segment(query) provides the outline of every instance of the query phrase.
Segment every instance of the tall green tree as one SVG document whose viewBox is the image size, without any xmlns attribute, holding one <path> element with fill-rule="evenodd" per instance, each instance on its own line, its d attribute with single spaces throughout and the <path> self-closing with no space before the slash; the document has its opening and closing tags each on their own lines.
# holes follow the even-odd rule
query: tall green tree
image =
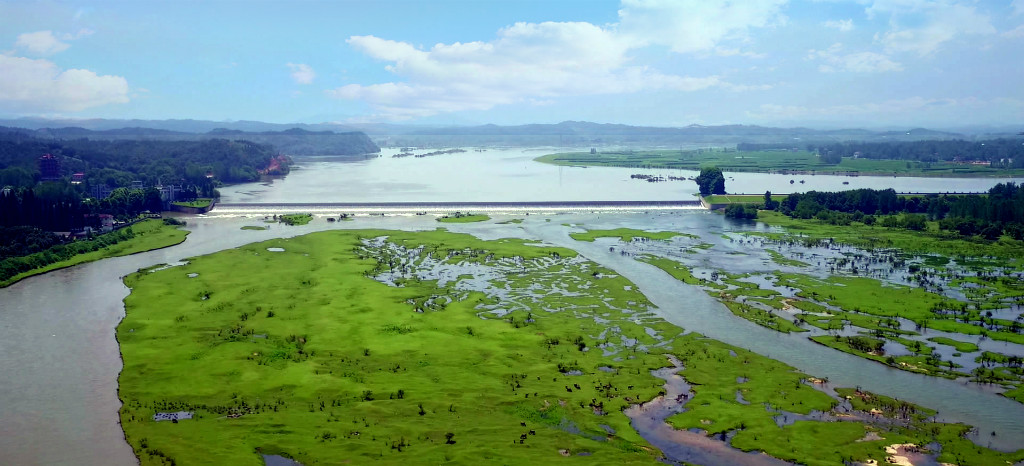
<svg viewBox="0 0 1024 466">
<path fill-rule="evenodd" d="M 721 170 L 717 167 L 704 167 L 695 179 L 701 195 L 720 194 L 725 194 L 725 179 Z"/>
</svg>

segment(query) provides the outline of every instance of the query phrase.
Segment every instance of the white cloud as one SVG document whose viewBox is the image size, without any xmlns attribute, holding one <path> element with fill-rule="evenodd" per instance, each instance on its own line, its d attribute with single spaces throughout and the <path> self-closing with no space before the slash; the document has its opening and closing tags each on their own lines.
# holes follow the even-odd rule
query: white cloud
<svg viewBox="0 0 1024 466">
<path fill-rule="evenodd" d="M 1011 39 L 1020 38 L 1024 37 L 1024 25 L 1021 25 L 1013 29 L 1005 32 L 1001 34 L 1002 37 Z"/>
<path fill-rule="evenodd" d="M 785 23 L 781 10 L 788 0 L 728 0 L 718 1 L 696 0 L 623 0 L 619 15 L 618 31 L 637 46 L 652 45 L 666 46 L 676 53 L 686 53 L 712 50 L 721 41 L 743 37 L 750 29 Z"/>
<path fill-rule="evenodd" d="M 922 56 L 931 55 L 947 42 L 966 35 L 989 35 L 997 33 L 988 16 L 978 12 L 974 6 L 958 3 L 954 0 L 927 1 L 923 0 L 876 0 L 865 10 L 870 18 L 878 14 L 890 14 L 890 30 L 876 35 L 875 39 L 882 44 L 888 53 L 912 52 Z M 915 24 L 907 27 L 902 23 Z"/>
<path fill-rule="evenodd" d="M 842 32 L 847 32 L 852 31 L 854 27 L 852 19 L 847 19 L 843 20 L 829 20 L 822 23 L 824 27 L 836 29 Z"/>
<path fill-rule="evenodd" d="M 824 50 L 809 50 L 807 60 L 819 60 L 823 62 L 819 67 L 819 71 L 828 72 L 846 71 L 860 73 L 873 73 L 895 71 L 899 71 L 903 69 L 902 65 L 891 60 L 888 56 L 873 52 L 861 52 L 846 54 L 842 54 L 843 44 L 837 43 Z"/>
<path fill-rule="evenodd" d="M 79 31 L 73 34 L 69 33 L 65 33 L 61 36 L 63 40 L 76 40 L 93 35 L 96 31 L 86 28 L 80 28 Z"/>
<path fill-rule="evenodd" d="M 519 23 L 499 31 L 497 39 L 491 42 L 438 44 L 428 50 L 419 50 L 410 44 L 368 36 L 353 36 L 348 43 L 374 58 L 390 62 L 386 69 L 410 81 L 367 85 L 349 84 L 326 92 L 333 97 L 366 101 L 388 116 L 395 118 L 411 118 L 463 110 L 484 110 L 503 104 L 568 95 L 614 94 L 663 89 L 693 91 L 723 84 L 717 76 L 699 77 L 667 75 L 648 68 L 628 65 L 627 48 L 612 32 L 588 23 Z"/>
<path fill-rule="evenodd" d="M 1013 0 L 1011 4 L 1013 11 L 1013 15 L 1020 15 L 1024 14 L 1024 0 Z"/>
<path fill-rule="evenodd" d="M 43 56 L 50 55 L 66 50 L 71 45 L 60 41 L 50 30 L 19 34 L 17 38 L 15 46 L 35 55 Z"/>
<path fill-rule="evenodd" d="M 0 75 L 0 104 L 7 109 L 20 113 L 47 112 L 73 112 L 107 104 L 128 102 L 129 88 L 125 79 L 119 76 L 101 76 L 92 71 L 81 69 L 60 70 L 54 63 L 44 59 L 33 59 L 0 55 L 0 69 L 5 70 Z"/>
<path fill-rule="evenodd" d="M 298 84 L 308 85 L 314 81 L 316 74 L 310 66 L 306 64 L 299 64 L 287 63 L 287 67 L 291 70 L 291 78 Z"/>
<path fill-rule="evenodd" d="M 741 50 L 737 48 L 717 47 L 715 49 L 715 54 L 721 56 L 740 56 L 750 58 L 765 58 L 768 54 L 750 52 L 746 52 Z"/>
<path fill-rule="evenodd" d="M 730 84 L 717 76 L 696 77 L 667 74 L 646 67 L 633 65 L 628 54 L 631 50 L 654 45 L 667 47 L 678 53 L 713 52 L 720 55 L 759 56 L 719 45 L 723 41 L 741 39 L 750 28 L 768 26 L 785 20 L 778 12 L 787 0 L 772 0 L 711 2 L 697 1 L 624 0 L 619 12 L 620 23 L 603 27 L 584 22 L 517 23 L 499 30 L 494 40 L 434 45 L 428 49 L 417 48 L 411 44 L 370 36 L 353 36 L 347 41 L 351 46 L 371 57 L 388 63 L 384 68 L 406 81 L 364 85 L 350 84 L 326 92 L 330 97 L 366 101 L 385 118 L 404 119 L 464 110 L 486 110 L 498 105 L 522 102 L 548 101 L 559 96 L 633 93 L 660 90 L 691 91 L 719 87 L 729 90 L 760 90 L 771 86 Z"/>
</svg>

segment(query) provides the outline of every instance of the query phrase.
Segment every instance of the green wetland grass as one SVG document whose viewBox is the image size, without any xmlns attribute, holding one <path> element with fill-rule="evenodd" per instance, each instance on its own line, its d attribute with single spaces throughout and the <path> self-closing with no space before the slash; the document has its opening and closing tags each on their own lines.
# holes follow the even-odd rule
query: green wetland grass
<svg viewBox="0 0 1024 466">
<path fill-rule="evenodd" d="M 313 220 L 313 215 L 306 213 L 298 213 L 294 214 L 286 214 L 278 216 L 277 219 L 278 222 L 283 223 L 290 226 L 303 225 L 307 224 Z"/>
<path fill-rule="evenodd" d="M 623 409 L 653 399 L 665 390 L 650 371 L 669 366 L 669 354 L 683 362 L 680 375 L 694 387 L 682 413 L 668 419 L 673 426 L 734 435 L 731 445 L 809 464 L 840 464 L 848 459 L 885 461 L 885 445 L 907 442 L 925 444 L 940 435 L 942 462 L 973 455 L 974 464 L 997 464 L 1024 459 L 1024 451 L 1006 454 L 979 448 L 959 436 L 966 425 L 802 421 L 780 428 L 772 419 L 780 412 L 799 414 L 831 410 L 842 401 L 814 388 L 808 377 L 779 362 L 675 327 L 649 311 L 650 304 L 628 280 L 563 248 L 540 247 L 521 240 L 482 241 L 472 236 L 442 232 L 363 231 L 327 231 L 289 239 L 276 239 L 191 259 L 187 265 L 157 271 L 143 270 L 124 279 L 133 292 L 125 299 L 126 316 L 116 331 L 125 364 L 120 376 L 121 420 L 128 441 L 143 464 L 263 464 L 259 454 L 279 454 L 306 464 L 568 463 L 603 464 L 656 464 L 660 455 L 631 425 Z M 153 421 L 156 412 L 191 411 L 196 417 L 175 422 Z"/>
<path fill-rule="evenodd" d="M 640 238 L 648 240 L 667 240 L 678 236 L 696 238 L 696 236 L 685 233 L 669 231 L 650 232 L 641 230 L 624 228 L 609 230 L 588 230 L 584 232 L 570 233 L 570 237 L 576 240 L 593 242 L 596 238 L 618 238 L 624 242 L 631 242 L 636 238 Z"/>
<path fill-rule="evenodd" d="M 959 378 L 1000 386 L 1004 396 L 1024 403 L 1024 371 L 1019 360 L 988 359 L 979 365 L 965 363 L 958 358 L 980 351 L 975 341 L 988 339 L 1024 345 L 1024 317 L 1014 319 L 1012 311 L 1024 302 L 1024 285 L 1019 277 L 1024 246 L 1018 241 L 1001 240 L 984 245 L 931 232 L 895 231 L 880 227 L 872 228 L 827 225 L 817 221 L 791 219 L 772 212 L 761 211 L 768 222 L 785 226 L 784 232 L 750 234 L 738 244 L 751 244 L 751 253 L 768 255 L 765 262 L 787 267 L 767 274 L 734 274 L 712 267 L 711 274 L 695 276 L 686 264 L 706 257 L 698 246 L 680 249 L 694 259 L 661 257 L 643 252 L 644 244 L 635 259 L 654 265 L 681 281 L 699 287 L 718 300 L 734 315 L 783 333 L 806 332 L 817 343 L 906 371 L 947 378 Z M 805 260 L 814 258 L 813 248 L 844 244 L 867 248 L 842 257 L 825 260 L 826 276 Z M 864 254 L 892 259 L 892 270 L 857 271 L 856 266 L 840 265 Z M 955 338 L 925 336 L 930 329 L 955 334 Z M 789 246 L 809 248 L 813 251 L 782 254 Z M 885 342 L 901 345 L 911 354 L 892 344 L 896 354 L 886 354 Z M 942 294 L 947 287 L 959 291 L 965 299 Z M 832 335 L 853 330 L 857 334 L 851 339 Z M 913 331 L 901 326 L 900 320 L 916 327 Z M 734 244 L 738 240 L 728 236 L 722 238 Z M 942 255 L 957 250 L 956 256 Z M 771 287 L 759 285 L 765 279 Z M 883 241 L 877 236 L 892 235 Z M 895 280 L 883 277 L 894 273 Z M 766 238 L 752 241 L 751 236 Z M 788 290 L 786 296 L 776 290 Z M 903 278 L 896 271 L 902 268 Z"/>
</svg>

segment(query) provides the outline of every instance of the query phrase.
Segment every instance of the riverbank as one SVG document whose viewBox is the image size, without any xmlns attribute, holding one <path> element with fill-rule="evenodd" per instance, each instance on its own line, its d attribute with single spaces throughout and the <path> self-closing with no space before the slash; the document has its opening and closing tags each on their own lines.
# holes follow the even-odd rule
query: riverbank
<svg viewBox="0 0 1024 466">
<path fill-rule="evenodd" d="M 704 166 L 716 166 L 726 172 L 744 172 L 795 175 L 880 176 L 955 178 L 972 177 L 991 178 L 1024 176 L 1024 169 L 996 169 L 985 166 L 947 162 L 923 163 L 914 161 L 854 158 L 843 158 L 839 164 L 823 164 L 817 155 L 804 151 L 752 151 L 692 150 L 688 151 L 670 150 L 603 152 L 602 153 L 579 152 L 550 154 L 535 158 L 537 162 L 566 166 L 600 166 L 609 167 L 674 169 L 698 171 Z"/>
<path fill-rule="evenodd" d="M 521 240 L 481 240 L 463 234 L 356 230 L 319 233 L 290 239 L 277 239 L 191 259 L 188 265 L 138 273 L 125 278 L 133 293 L 125 300 L 127 314 L 117 330 L 125 365 L 120 377 L 121 424 L 144 465 L 163 461 L 262 464 L 260 454 L 279 454 L 309 465 L 320 462 L 550 462 L 566 455 L 590 463 L 654 463 L 661 454 L 651 448 L 651 431 L 635 431 L 624 411 L 656 397 L 665 381 L 650 371 L 666 366 L 667 354 L 682 362 L 681 377 L 695 384 L 687 405 L 693 413 L 669 422 L 683 426 L 695 422 L 709 433 L 722 432 L 738 447 L 816 464 L 836 463 L 847 459 L 884 461 L 890 443 L 942 443 L 942 462 L 965 458 L 974 465 L 1024 459 L 1024 451 L 1008 455 L 977 447 L 959 436 L 966 426 L 921 424 L 896 427 L 891 422 L 833 423 L 808 419 L 780 426 L 772 419 L 779 414 L 809 417 L 814 409 L 838 410 L 843 400 L 814 389 L 808 377 L 777 361 L 682 330 L 647 310 L 650 303 L 627 279 L 564 248 L 534 247 Z M 154 414 L 188 410 L 193 419 L 157 423 Z M 824 449 L 794 449 L 794 445 L 829 445 Z"/>
<path fill-rule="evenodd" d="M 139 253 L 176 245 L 184 241 L 189 232 L 167 224 L 159 219 L 147 219 L 124 228 L 130 228 L 132 232 L 132 237 L 104 246 L 100 249 L 75 255 L 68 259 L 55 262 L 20 273 L 0 282 L 0 288 L 8 286 L 26 278 L 48 272 L 102 259 Z M 37 255 L 45 255 L 48 251 L 42 251 Z"/>
</svg>

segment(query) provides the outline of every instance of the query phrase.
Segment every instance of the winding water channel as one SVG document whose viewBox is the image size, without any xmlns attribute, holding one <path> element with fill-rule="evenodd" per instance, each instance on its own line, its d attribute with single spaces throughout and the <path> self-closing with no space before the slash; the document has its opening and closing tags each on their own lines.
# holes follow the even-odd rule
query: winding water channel
<svg viewBox="0 0 1024 466">
<path fill-rule="evenodd" d="M 237 214 L 214 214 L 186 219 L 191 233 L 185 243 L 166 249 L 86 264 L 33 277 L 0 290 L 0 390 L 0 464 L 128 465 L 137 463 L 118 424 L 117 375 L 122 366 L 113 330 L 124 314 L 122 299 L 129 293 L 119 277 L 154 264 L 167 263 L 267 239 L 339 228 L 435 229 L 438 225 L 432 216 L 359 217 L 355 222 L 328 223 L 319 217 L 309 225 L 297 227 L 274 225 L 266 231 L 241 231 L 240 226 L 259 223 L 258 218 Z M 814 344 L 802 336 L 780 334 L 734 316 L 700 289 L 681 283 L 655 267 L 609 251 L 610 241 L 576 242 L 567 235 L 572 229 L 562 224 L 584 224 L 588 228 L 668 229 L 696 234 L 710 241 L 724 232 L 751 228 L 702 211 L 673 211 L 667 212 L 546 214 L 525 216 L 523 224 L 446 224 L 453 231 L 468 232 L 487 239 L 514 236 L 534 238 L 573 249 L 632 280 L 667 320 L 693 331 L 778 359 L 817 377 L 828 377 L 835 386 L 857 386 L 938 409 L 940 419 L 976 425 L 983 434 L 979 443 L 1005 449 L 1024 446 L 1024 405 L 1002 398 L 983 386 L 907 373 Z M 512 175 L 493 182 L 470 184 L 482 191 L 457 191 L 458 182 L 421 178 L 446 169 L 466 180 L 485 180 L 489 169 L 473 175 L 474 164 L 464 162 L 474 152 L 418 159 L 379 158 L 353 163 L 315 162 L 274 183 L 241 185 L 224 190 L 225 199 L 237 202 L 269 202 L 454 200 L 467 193 L 475 200 L 573 200 L 603 194 L 602 199 L 636 200 L 677 199 L 693 191 L 692 183 L 646 183 L 627 178 L 632 169 L 561 169 L 528 162 L 544 152 L 516 150 L 490 154 L 510 166 L 522 163 L 527 174 L 518 179 Z M 970 185 L 918 178 L 909 180 L 902 191 L 927 190 L 929 186 L 944 186 L 948 189 L 983 190 L 1000 180 L 971 180 Z M 752 192 L 762 191 L 784 181 L 763 178 L 782 175 L 750 175 Z M 368 187 L 387 173 L 399 180 L 420 180 L 417 186 L 388 183 L 381 189 Z M 828 189 L 827 184 L 845 177 L 807 177 L 806 189 Z M 568 172 L 575 176 L 582 171 L 591 182 L 566 182 Z M 430 170 L 412 165 L 423 161 L 433 164 Z M 544 185 L 561 186 L 560 191 L 541 190 Z M 811 185 L 811 178 L 824 181 Z"/>
</svg>

